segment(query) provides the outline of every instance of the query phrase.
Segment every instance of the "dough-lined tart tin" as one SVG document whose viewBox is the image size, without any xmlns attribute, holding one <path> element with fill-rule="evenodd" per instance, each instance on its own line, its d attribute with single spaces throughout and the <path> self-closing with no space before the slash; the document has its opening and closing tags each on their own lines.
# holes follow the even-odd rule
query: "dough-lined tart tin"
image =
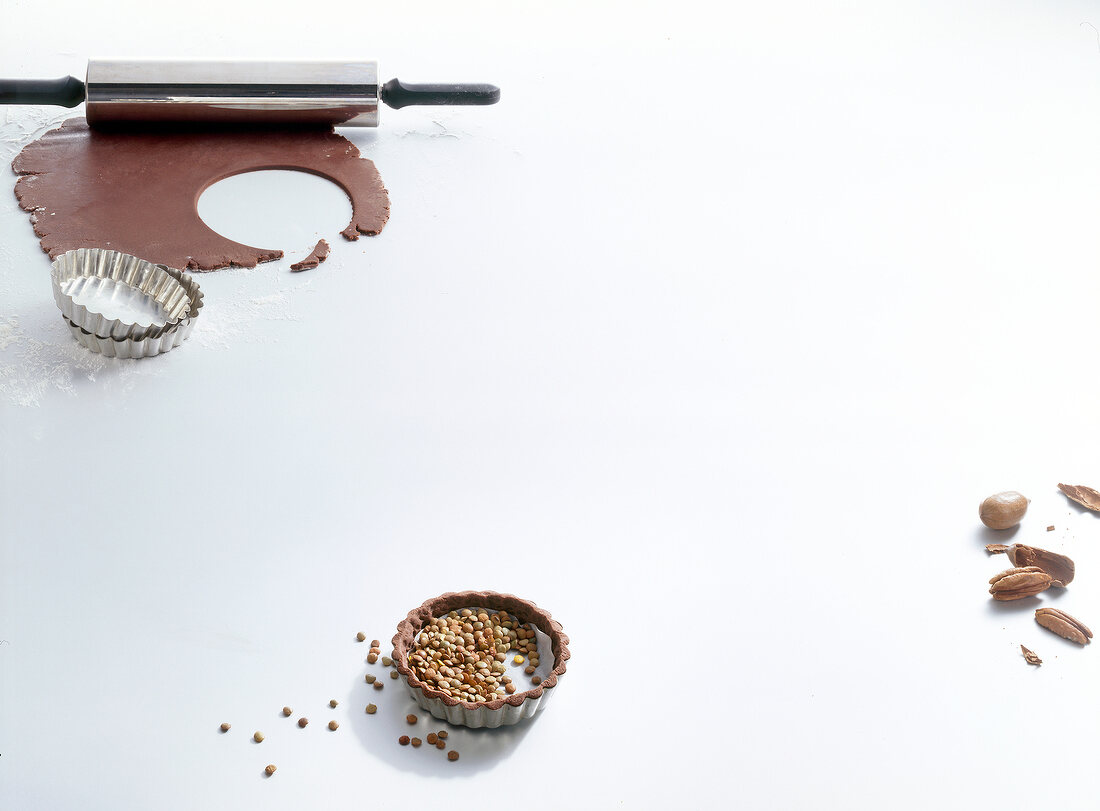
<svg viewBox="0 0 1100 811">
<path fill-rule="evenodd" d="M 138 339 L 130 338 L 120 339 L 96 335 L 65 317 L 64 321 L 77 341 L 90 350 L 107 356 L 128 359 L 150 357 L 167 352 L 183 343 L 190 336 L 203 305 L 203 294 L 197 282 L 189 275 L 180 270 L 157 264 L 159 269 L 169 275 L 185 292 L 188 305 L 186 318 L 157 334 Z"/>
<path fill-rule="evenodd" d="M 191 302 L 189 293 L 178 277 L 169 273 L 167 267 L 118 251 L 96 248 L 80 248 L 61 254 L 51 264 L 51 282 L 55 300 L 66 321 L 93 335 L 115 340 L 156 338 L 176 327 L 189 316 Z M 111 317 L 99 311 L 104 306 L 100 303 L 93 309 L 77 300 L 90 295 L 129 315 L 122 317 Z"/>
<path fill-rule="evenodd" d="M 570 653 L 568 647 L 569 640 L 559 623 L 547 612 L 531 602 L 512 595 L 487 591 L 463 591 L 444 594 L 423 603 L 398 624 L 396 634 L 392 639 L 394 665 L 409 694 L 418 705 L 435 717 L 453 724 L 474 728 L 491 728 L 515 724 L 534 715 L 548 704 L 565 672 Z M 449 611 L 475 607 L 509 612 L 522 623 L 529 623 L 548 637 L 553 658 L 553 668 L 536 687 L 482 703 L 458 700 L 421 681 L 409 664 L 409 656 L 414 648 L 417 635 L 432 619 L 446 615 Z"/>
</svg>

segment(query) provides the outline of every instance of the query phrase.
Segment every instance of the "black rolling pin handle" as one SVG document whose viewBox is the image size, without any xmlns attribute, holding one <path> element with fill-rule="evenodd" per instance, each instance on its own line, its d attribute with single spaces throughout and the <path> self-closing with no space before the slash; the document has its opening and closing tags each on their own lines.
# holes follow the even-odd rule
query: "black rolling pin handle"
<svg viewBox="0 0 1100 811">
<path fill-rule="evenodd" d="M 37 105 L 53 105 L 71 108 L 83 103 L 86 95 L 84 82 L 72 76 L 47 81 L 46 80 L 0 79 L 0 104 Z"/>
<path fill-rule="evenodd" d="M 489 84 L 414 84 L 404 83 L 395 78 L 385 83 L 381 90 L 381 100 L 390 107 L 396 109 L 414 105 L 489 105 L 497 103 L 500 97 L 500 88 Z"/>
</svg>

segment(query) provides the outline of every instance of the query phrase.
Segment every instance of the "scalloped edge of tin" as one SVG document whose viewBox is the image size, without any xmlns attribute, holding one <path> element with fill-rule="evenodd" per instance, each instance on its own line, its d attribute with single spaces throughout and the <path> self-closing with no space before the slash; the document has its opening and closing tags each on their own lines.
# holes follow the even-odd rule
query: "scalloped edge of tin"
<svg viewBox="0 0 1100 811">
<path fill-rule="evenodd" d="M 136 340 L 132 338 L 119 339 L 102 337 L 90 332 L 67 318 L 63 317 L 73 336 L 81 345 L 104 356 L 125 359 L 135 359 L 159 355 L 179 346 L 189 337 L 203 306 L 204 296 L 197 282 L 189 275 L 177 269 L 158 265 L 181 285 L 187 293 L 189 304 L 189 315 L 180 323 L 160 335 Z"/>
<path fill-rule="evenodd" d="M 397 633 L 392 640 L 394 665 L 411 698 L 434 717 L 453 724 L 473 728 L 495 728 L 514 724 L 533 716 L 547 705 L 565 671 L 571 654 L 568 648 L 569 639 L 558 622 L 547 612 L 531 602 L 510 594 L 487 591 L 448 592 L 428 601 L 412 611 L 398 624 Z M 525 623 L 533 623 L 549 637 L 554 658 L 554 667 L 542 683 L 532 689 L 483 703 L 467 702 L 450 697 L 420 681 L 408 664 L 409 645 L 428 620 L 453 610 L 468 607 L 481 607 L 507 611 Z"/>
<path fill-rule="evenodd" d="M 51 267 L 51 280 L 55 302 L 67 320 L 95 336 L 117 340 L 130 339 L 139 340 L 156 337 L 175 328 L 190 315 L 190 301 L 187 289 L 164 266 L 118 251 L 96 248 L 81 248 L 63 253 L 54 260 Z M 163 312 L 165 323 L 132 323 L 116 318 L 109 318 L 78 303 L 62 289 L 62 285 L 83 277 L 105 279 L 130 287 L 150 299 Z"/>
</svg>

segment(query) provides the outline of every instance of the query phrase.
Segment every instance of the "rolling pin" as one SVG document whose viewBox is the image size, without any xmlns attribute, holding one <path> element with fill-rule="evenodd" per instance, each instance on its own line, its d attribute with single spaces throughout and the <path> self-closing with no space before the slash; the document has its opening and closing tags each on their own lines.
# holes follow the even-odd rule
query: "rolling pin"
<svg viewBox="0 0 1100 811">
<path fill-rule="evenodd" d="M 500 89 L 490 84 L 406 84 L 395 78 L 379 86 L 377 62 L 301 61 L 152 61 L 90 60 L 85 81 L 72 76 L 54 80 L 0 80 L 0 104 L 55 105 L 72 108 L 86 101 L 86 119 L 91 126 L 102 128 L 137 127 L 143 125 L 378 126 L 380 102 L 396 109 L 412 105 L 489 105 L 499 101 Z"/>
</svg>

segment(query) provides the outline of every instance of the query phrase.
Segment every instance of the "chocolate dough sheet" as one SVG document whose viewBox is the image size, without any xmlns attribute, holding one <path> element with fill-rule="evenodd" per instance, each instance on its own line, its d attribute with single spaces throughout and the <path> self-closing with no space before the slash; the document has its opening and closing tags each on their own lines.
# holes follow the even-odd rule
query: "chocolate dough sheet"
<svg viewBox="0 0 1100 811">
<path fill-rule="evenodd" d="M 180 269 L 206 271 L 229 266 L 249 267 L 283 257 L 282 250 L 251 247 L 225 238 L 207 226 L 198 215 L 197 204 L 204 190 L 226 177 L 257 170 L 297 170 L 319 175 L 337 184 L 347 193 L 353 208 L 352 221 L 341 233 L 348 241 L 379 233 L 389 217 L 389 198 L 374 163 L 361 157 L 355 145 L 331 130 L 316 129 L 167 132 L 98 132 L 90 129 L 83 119 L 73 118 L 24 147 L 11 165 L 19 176 L 14 191 L 21 207 L 31 213 L 31 222 L 45 252 L 53 258 L 69 250 L 84 247 L 110 248 Z"/>
</svg>

